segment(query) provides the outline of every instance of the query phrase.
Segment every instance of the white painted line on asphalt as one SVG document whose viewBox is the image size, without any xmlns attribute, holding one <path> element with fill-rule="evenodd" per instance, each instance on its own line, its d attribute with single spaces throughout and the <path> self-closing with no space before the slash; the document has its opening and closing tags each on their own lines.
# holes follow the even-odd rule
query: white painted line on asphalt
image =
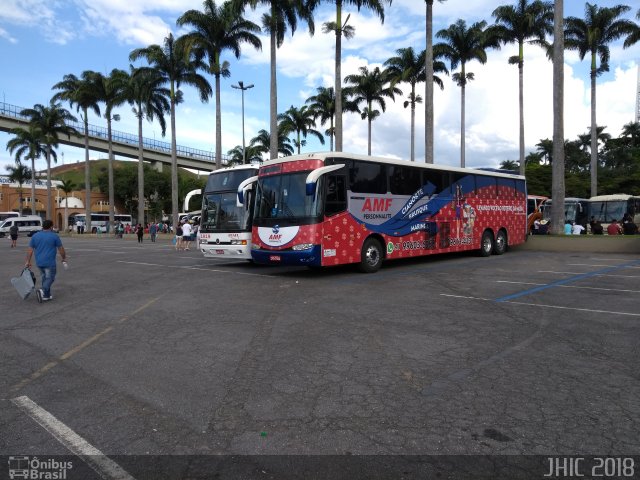
<svg viewBox="0 0 640 480">
<path fill-rule="evenodd" d="M 602 313 L 615 315 L 619 315 L 640 317 L 640 313 L 634 313 L 602 310 L 560 306 L 552 305 L 529 303 L 504 300 L 499 303 L 504 303 L 537 307 L 544 308 L 548 308 L 595 313 Z M 494 301 L 496 300 L 477 297 L 446 294 L 441 293 L 440 296 L 473 300 L 488 301 Z"/>
<path fill-rule="evenodd" d="M 640 276 L 636 275 L 626 275 L 604 274 L 599 274 L 595 273 L 590 276 L 608 277 L 631 278 L 640 278 Z M 551 271 L 538 271 L 538 273 L 547 273 L 567 275 L 584 275 L 584 272 L 573 272 Z"/>
<path fill-rule="evenodd" d="M 591 287 L 571 285 L 558 285 L 559 288 L 566 288 L 583 289 L 592 290 L 609 291 L 631 293 L 640 293 L 640 290 L 616 289 L 597 287 Z M 497 280 L 496 283 L 520 284 L 527 285 L 547 285 L 543 283 L 523 282 L 511 281 Z"/>
<path fill-rule="evenodd" d="M 110 459 L 46 410 L 42 408 L 26 396 L 22 396 L 11 399 L 11 402 L 26 413 L 36 422 L 40 425 L 63 445 L 75 455 L 82 459 L 84 462 L 103 478 L 111 480 L 135 480 L 132 476 L 116 463 Z"/>
</svg>

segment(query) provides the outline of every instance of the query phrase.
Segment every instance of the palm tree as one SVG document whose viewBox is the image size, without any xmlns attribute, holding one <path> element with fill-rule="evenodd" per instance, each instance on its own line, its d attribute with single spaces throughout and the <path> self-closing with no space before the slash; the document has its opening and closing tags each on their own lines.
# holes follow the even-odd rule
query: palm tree
<svg viewBox="0 0 640 480">
<path fill-rule="evenodd" d="M 335 131 L 334 124 L 336 103 L 334 87 L 319 87 L 316 89 L 318 93 L 308 98 L 305 102 L 309 104 L 314 116 L 314 120 L 320 120 L 320 123 L 323 127 L 328 120 L 330 126 L 324 133 L 329 136 L 330 142 L 330 151 L 334 151 L 334 141 Z M 344 90 L 342 92 L 342 108 L 343 112 L 359 112 L 357 105 L 347 99 Z"/>
<path fill-rule="evenodd" d="M 69 139 L 72 134 L 79 134 L 75 128 L 67 125 L 67 122 L 78 120 L 69 111 L 63 108 L 60 103 L 51 100 L 48 106 L 37 104 L 31 109 L 25 109 L 20 112 L 21 115 L 29 118 L 29 123 L 33 124 L 43 135 L 43 143 L 46 150 L 45 156 L 47 167 L 47 193 L 46 218 L 52 219 L 52 201 L 51 178 L 51 158 L 57 163 L 57 157 L 56 152 L 52 149 L 59 147 L 59 134 L 66 135 Z"/>
<path fill-rule="evenodd" d="M 635 25 L 631 32 L 625 40 L 623 47 L 627 48 L 631 46 L 640 41 L 640 25 Z M 636 18 L 640 20 L 640 8 L 636 14 Z"/>
<path fill-rule="evenodd" d="M 597 195 L 597 170 L 598 166 L 596 104 L 596 77 L 609 70 L 610 49 L 608 45 L 612 42 L 634 32 L 635 24 L 631 21 L 619 17 L 631 9 L 627 6 L 620 5 L 609 8 L 585 3 L 585 20 L 575 17 L 568 17 L 565 21 L 565 48 L 577 51 L 582 61 L 589 52 L 591 63 L 590 75 L 591 81 L 591 160 L 590 164 L 591 174 L 591 196 Z M 599 58 L 601 66 L 597 65 Z"/>
<path fill-rule="evenodd" d="M 394 86 L 399 83 L 405 82 L 410 84 L 411 88 L 411 92 L 408 96 L 409 100 L 404 102 L 404 108 L 411 107 L 411 142 L 410 157 L 411 161 L 415 161 L 415 114 L 416 104 L 422 102 L 420 95 L 416 95 L 416 83 L 426 81 L 425 69 L 426 65 L 426 50 L 417 55 L 411 47 L 396 50 L 397 56 L 389 58 L 384 64 L 390 77 L 391 83 Z M 432 71 L 444 72 L 449 73 L 443 62 L 437 61 L 432 64 Z M 438 77 L 432 74 L 432 80 L 439 85 L 441 89 L 444 87 L 442 80 Z"/>
<path fill-rule="evenodd" d="M 248 163 L 255 162 L 261 162 L 262 158 L 260 154 L 259 147 L 255 146 L 247 146 L 243 153 L 243 147 L 240 145 L 238 145 L 226 153 L 230 156 L 229 164 L 241 164 L 245 163 L 245 158 Z M 265 133 L 267 132 L 263 130 Z"/>
<path fill-rule="evenodd" d="M 269 155 L 271 151 L 271 134 L 262 128 L 258 133 L 258 135 L 251 140 L 247 152 L 251 151 L 253 147 L 258 154 L 264 153 Z M 294 149 L 286 133 L 282 128 L 278 128 L 278 138 L 277 151 L 284 156 L 290 156 L 294 154 Z"/>
<path fill-rule="evenodd" d="M 426 39 L 425 62 L 425 161 L 429 164 L 434 164 L 434 119 L 433 96 L 434 59 L 433 54 L 433 6 L 434 0 L 425 0 L 426 6 Z M 437 0 L 441 3 L 446 0 Z"/>
<path fill-rule="evenodd" d="M 365 66 L 359 68 L 359 74 L 349 75 L 345 77 L 345 83 L 352 84 L 345 88 L 346 93 L 357 106 L 365 102 L 365 108 L 361 113 L 362 119 L 367 119 L 368 125 L 368 155 L 371 155 L 372 121 L 378 116 L 377 111 L 373 109 L 373 102 L 377 103 L 384 113 L 386 106 L 385 98 L 389 98 L 395 101 L 395 94 L 402 94 L 401 90 L 394 86 L 390 85 L 390 77 L 386 70 L 383 71 L 377 66 L 371 71 Z"/>
<path fill-rule="evenodd" d="M 623 126 L 621 137 L 630 140 L 630 146 L 633 147 L 640 146 L 640 122 L 629 122 Z"/>
<path fill-rule="evenodd" d="M 171 129 L 171 170 L 172 224 L 177 227 L 179 220 L 178 178 L 177 161 L 176 124 L 175 112 L 177 104 L 182 102 L 183 95 L 180 89 L 181 83 L 195 87 L 199 94 L 201 101 L 206 102 L 212 93 L 211 87 L 205 78 L 196 72 L 204 67 L 203 63 L 197 59 L 190 59 L 187 43 L 180 38 L 176 40 L 171 33 L 164 40 L 163 46 L 155 45 L 131 51 L 130 60 L 134 61 L 140 58 L 145 58 L 148 62 L 162 77 L 162 85 L 169 84 L 170 119 Z"/>
<path fill-rule="evenodd" d="M 231 50 L 237 59 L 241 55 L 241 43 L 248 43 L 257 49 L 262 49 L 261 40 L 254 34 L 260 31 L 260 27 L 254 23 L 241 17 L 244 10 L 228 1 L 218 8 L 214 0 L 203 0 L 203 12 L 196 10 L 189 10 L 177 19 L 178 26 L 190 25 L 195 30 L 183 36 L 198 58 L 207 58 L 208 64 L 204 64 L 206 72 L 215 76 L 216 119 L 216 168 L 222 168 L 222 146 L 220 89 L 220 76 L 226 77 L 230 75 L 228 61 L 221 62 L 221 54 L 226 50 Z"/>
<path fill-rule="evenodd" d="M 88 232 L 91 232 L 91 192 L 90 177 L 88 127 L 88 111 L 92 110 L 96 115 L 100 116 L 100 109 L 98 103 L 99 86 L 96 79 L 96 73 L 92 71 L 84 71 L 79 78 L 72 74 L 68 74 L 64 76 L 62 81 L 53 85 L 52 90 L 61 90 L 53 96 L 52 100 L 56 101 L 61 100 L 68 101 L 72 107 L 76 104 L 76 111 L 82 111 L 81 117 L 84 123 L 85 174 L 85 200 L 86 228 Z"/>
<path fill-rule="evenodd" d="M 553 140 L 546 138 L 548 139 L 541 139 L 539 143 L 536 145 L 537 149 L 537 153 L 539 154 L 543 161 L 550 165 L 552 164 L 553 154 Z"/>
<path fill-rule="evenodd" d="M 279 126 L 288 134 L 294 132 L 296 133 L 296 139 L 292 141 L 297 148 L 297 153 L 300 154 L 301 146 L 306 145 L 306 140 L 302 140 L 301 136 L 305 139 L 310 134 L 316 137 L 324 145 L 325 142 L 322 134 L 313 128 L 315 124 L 315 119 L 313 110 L 306 105 L 299 108 L 292 106 L 283 114 L 278 115 Z"/>
<path fill-rule="evenodd" d="M 564 36 L 563 32 L 564 24 L 564 13 L 563 0 L 555 0 L 554 9 L 553 74 L 553 141 L 552 164 L 552 197 L 553 201 L 551 211 L 551 232 L 560 235 L 563 231 L 564 219 L 565 175 L 564 115 Z"/>
<path fill-rule="evenodd" d="M 325 24 L 323 32 L 327 33 L 331 31 L 335 33 L 336 37 L 335 62 L 335 150 L 341 152 L 343 148 L 343 124 L 342 120 L 343 108 L 342 81 L 341 65 L 342 43 L 342 36 L 349 38 L 353 36 L 354 28 L 347 25 L 349 15 L 343 22 L 342 15 L 342 10 L 343 6 L 351 5 L 357 7 L 359 12 L 362 7 L 370 9 L 380 18 L 382 23 L 384 23 L 384 4 L 391 4 L 393 0 L 308 0 L 309 9 L 312 11 L 322 3 L 330 3 L 336 5 L 336 17 L 335 22 L 329 22 Z"/>
<path fill-rule="evenodd" d="M 517 0 L 517 6 L 507 5 L 499 6 L 492 13 L 496 20 L 496 25 L 492 28 L 503 44 L 518 43 L 518 54 L 509 58 L 509 64 L 518 64 L 519 82 L 519 156 L 520 162 L 519 171 L 520 175 L 525 175 L 525 138 L 524 115 L 524 86 L 523 79 L 524 57 L 524 46 L 525 42 L 546 47 L 545 36 L 553 32 L 553 3 L 535 0 L 531 3 L 527 0 Z"/>
<path fill-rule="evenodd" d="M 277 56 L 277 49 L 282 46 L 288 27 L 293 35 L 297 27 L 298 17 L 308 24 L 310 35 L 314 34 L 315 28 L 312 15 L 312 8 L 317 0 L 235 0 L 244 5 L 249 5 L 253 10 L 260 4 L 268 7 L 268 13 L 263 14 L 262 23 L 264 31 L 270 34 L 270 143 L 270 159 L 278 158 L 278 139 L 279 135 L 277 117 L 277 76 L 276 72 Z"/>
<path fill-rule="evenodd" d="M 8 141 L 6 147 L 10 154 L 15 154 L 15 158 L 16 164 L 21 163 L 21 159 L 31 159 L 31 214 L 36 216 L 35 170 L 35 160 L 41 156 L 45 156 L 47 151 L 44 145 L 44 136 L 41 130 L 34 124 L 30 123 L 26 129 L 20 127 L 10 130 L 10 133 L 16 136 Z"/>
<path fill-rule="evenodd" d="M 70 193 L 74 190 L 76 186 L 74 182 L 70 179 L 65 179 L 64 181 L 63 179 L 60 188 L 65 194 L 65 202 L 64 217 L 63 228 L 64 232 L 68 232 L 68 197 Z"/>
<path fill-rule="evenodd" d="M 489 32 L 485 31 L 486 21 L 476 22 L 468 28 L 464 20 L 459 19 L 456 23 L 437 32 L 436 36 L 446 41 L 434 46 L 434 53 L 449 60 L 452 72 L 460 64 L 461 71 L 453 74 L 452 78 L 461 89 L 461 167 L 465 167 L 465 88 L 467 83 L 474 79 L 474 74 L 466 71 L 466 63 L 473 60 L 477 60 L 482 64 L 486 63 L 487 59 L 486 47 L 498 47 L 498 42 L 496 38 L 491 36 Z"/>
<path fill-rule="evenodd" d="M 23 210 L 23 191 L 22 187 L 25 182 L 32 176 L 32 171 L 25 165 L 20 162 L 16 162 L 15 165 L 9 165 L 5 167 L 8 173 L 9 173 L 8 178 L 10 182 L 18 183 L 18 188 L 17 190 L 19 198 L 19 202 L 18 209 L 19 215 L 22 216 Z"/>
<path fill-rule="evenodd" d="M 144 222 L 145 217 L 144 172 L 143 119 L 145 118 L 151 123 L 156 118 L 161 128 L 161 134 L 164 138 L 166 131 L 166 124 L 164 113 L 170 110 L 169 99 L 170 91 L 163 87 L 164 79 L 160 72 L 154 69 L 137 69 L 130 65 L 131 72 L 124 93 L 129 104 L 133 106 L 133 112 L 138 121 L 138 217 L 138 222 Z"/>
</svg>

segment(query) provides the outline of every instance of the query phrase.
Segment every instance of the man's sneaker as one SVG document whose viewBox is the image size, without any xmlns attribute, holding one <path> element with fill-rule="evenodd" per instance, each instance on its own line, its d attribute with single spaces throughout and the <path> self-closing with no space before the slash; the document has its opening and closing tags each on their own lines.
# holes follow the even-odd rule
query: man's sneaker
<svg viewBox="0 0 640 480">
<path fill-rule="evenodd" d="M 43 296 L 42 298 L 42 302 L 49 301 L 53 299 L 53 297 L 52 296 L 46 297 Z"/>
<path fill-rule="evenodd" d="M 39 303 L 42 303 L 43 301 L 43 290 L 41 289 L 36 289 L 36 296 Z"/>
</svg>

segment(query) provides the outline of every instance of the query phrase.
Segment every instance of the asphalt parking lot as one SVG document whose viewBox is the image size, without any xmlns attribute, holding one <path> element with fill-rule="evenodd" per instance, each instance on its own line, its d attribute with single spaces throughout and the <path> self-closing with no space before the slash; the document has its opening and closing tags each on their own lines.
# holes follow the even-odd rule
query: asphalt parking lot
<svg viewBox="0 0 640 480">
<path fill-rule="evenodd" d="M 309 470 L 299 478 L 316 478 L 309 464 L 329 458 L 334 469 L 344 458 L 381 459 L 393 473 L 396 459 L 411 456 L 546 456 L 636 456 L 634 478 L 640 478 L 640 256 L 630 254 L 554 253 L 514 250 L 502 256 L 449 255 L 388 263 L 378 273 L 366 275 L 349 266 L 318 271 L 203 258 L 199 251 L 176 252 L 168 242 L 138 244 L 127 239 L 63 238 L 69 257 L 70 270 L 59 269 L 51 302 L 38 304 L 34 296 L 23 302 L 8 282 L 24 265 L 26 238 L 17 250 L 1 239 L 0 270 L 2 274 L 0 356 L 0 455 L 72 455 L 66 440 L 79 438 L 95 450 L 81 450 L 89 458 L 103 453 L 115 461 L 104 466 L 77 461 L 72 473 L 100 471 L 101 478 L 255 478 L 279 478 L 285 457 Z M 163 455 L 225 459 L 228 475 L 202 476 L 160 464 Z M 230 457 L 253 458 L 250 467 L 229 464 Z M 155 474 L 150 476 L 142 465 L 145 458 L 154 458 Z M 404 463 L 397 478 L 414 478 Z M 515 478 L 543 478 L 543 471 L 534 474 Z"/>
</svg>

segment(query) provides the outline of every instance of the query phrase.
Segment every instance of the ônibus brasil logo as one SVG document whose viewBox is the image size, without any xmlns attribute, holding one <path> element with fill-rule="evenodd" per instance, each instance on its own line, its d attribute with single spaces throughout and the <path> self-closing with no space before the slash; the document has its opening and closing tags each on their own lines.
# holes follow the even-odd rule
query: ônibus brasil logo
<svg viewBox="0 0 640 480">
<path fill-rule="evenodd" d="M 9 456 L 8 463 L 10 479 L 40 479 L 63 480 L 67 479 L 67 471 L 73 469 L 73 462 L 69 461 L 59 461 L 55 459 L 39 459 L 38 457 L 20 456 Z"/>
</svg>

